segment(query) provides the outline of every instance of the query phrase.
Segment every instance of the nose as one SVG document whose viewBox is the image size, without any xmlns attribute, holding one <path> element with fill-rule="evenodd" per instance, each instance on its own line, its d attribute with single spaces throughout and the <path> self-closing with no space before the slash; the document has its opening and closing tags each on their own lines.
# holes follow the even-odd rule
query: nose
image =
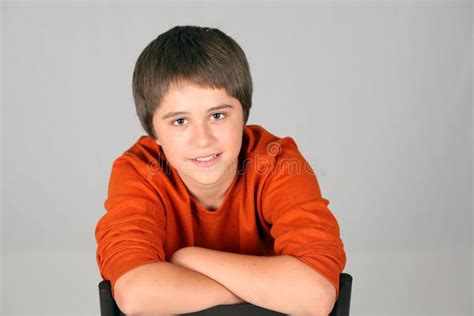
<svg viewBox="0 0 474 316">
<path fill-rule="evenodd" d="M 206 123 L 202 123 L 200 124 L 195 124 L 194 128 L 192 131 L 192 142 L 196 147 L 201 148 L 205 148 L 211 146 L 215 139 L 213 135 L 211 127 Z"/>
</svg>

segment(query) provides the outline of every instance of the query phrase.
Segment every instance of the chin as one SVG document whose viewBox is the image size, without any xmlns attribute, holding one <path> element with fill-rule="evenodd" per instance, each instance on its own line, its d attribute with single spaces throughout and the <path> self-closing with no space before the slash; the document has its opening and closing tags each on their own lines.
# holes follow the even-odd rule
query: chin
<svg viewBox="0 0 474 316">
<path fill-rule="evenodd" d="M 193 181 L 206 185 L 207 184 L 211 184 L 216 183 L 222 180 L 228 176 L 232 171 L 232 166 L 227 163 L 222 163 L 222 160 L 221 163 L 213 167 L 209 168 L 199 168 L 192 165 L 192 163 L 186 165 L 186 170 L 185 175 L 189 178 L 193 179 Z"/>
<path fill-rule="evenodd" d="M 212 184 L 218 182 L 223 176 L 222 174 L 218 174 L 210 172 L 205 172 L 203 173 L 197 174 L 193 174 L 191 177 L 197 182 L 201 183 L 202 184 Z"/>
</svg>

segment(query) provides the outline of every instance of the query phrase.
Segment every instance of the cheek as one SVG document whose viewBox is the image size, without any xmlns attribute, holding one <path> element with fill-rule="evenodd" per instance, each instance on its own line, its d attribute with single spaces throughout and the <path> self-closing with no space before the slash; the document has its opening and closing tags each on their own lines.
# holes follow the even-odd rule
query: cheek
<svg viewBox="0 0 474 316">
<path fill-rule="evenodd" d="M 241 145 L 242 141 L 242 132 L 238 130 L 234 129 L 233 129 L 226 132 L 228 133 L 222 134 L 226 136 L 221 140 L 228 145 L 226 146 L 230 149 L 231 149 L 235 152 L 239 152 L 240 150 Z"/>
<path fill-rule="evenodd" d="M 179 157 L 183 155 L 183 149 L 187 147 L 183 145 L 184 138 L 183 138 L 168 136 L 169 137 L 165 137 L 162 141 L 162 146 L 163 150 L 168 157 L 172 159 L 179 159 Z"/>
</svg>

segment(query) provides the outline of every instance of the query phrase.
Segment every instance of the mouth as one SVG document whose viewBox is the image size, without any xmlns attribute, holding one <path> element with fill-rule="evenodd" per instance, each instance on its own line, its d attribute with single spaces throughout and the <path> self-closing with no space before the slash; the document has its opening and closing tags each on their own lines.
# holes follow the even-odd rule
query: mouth
<svg viewBox="0 0 474 316">
<path fill-rule="evenodd" d="M 211 166 L 218 162 L 220 160 L 221 154 L 222 153 L 219 153 L 215 154 L 211 154 L 206 156 L 200 157 L 195 158 L 191 159 L 195 164 L 201 167 L 206 167 Z"/>
<path fill-rule="evenodd" d="M 190 160 L 197 161 L 209 161 L 216 158 L 217 157 L 222 153 L 214 153 L 216 154 L 211 154 L 194 158 L 193 158 Z"/>
</svg>

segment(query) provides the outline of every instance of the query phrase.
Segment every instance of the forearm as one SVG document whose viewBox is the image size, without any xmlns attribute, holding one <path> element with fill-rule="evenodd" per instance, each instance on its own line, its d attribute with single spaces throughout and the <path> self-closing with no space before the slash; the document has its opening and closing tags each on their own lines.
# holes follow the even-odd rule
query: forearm
<svg viewBox="0 0 474 316">
<path fill-rule="evenodd" d="M 221 304 L 235 304 L 241 300 L 226 288 L 214 280 L 206 276 L 195 271 L 184 268 L 168 262 L 160 262 L 142 266 L 137 268 L 132 271 L 133 275 L 129 277 L 127 294 L 129 296 L 124 300 L 129 302 L 128 306 L 129 310 L 123 311 L 128 315 L 139 316 L 158 315 L 156 314 L 164 315 L 189 313 L 205 309 Z"/>
<path fill-rule="evenodd" d="M 212 278 L 249 303 L 291 315 L 327 315 L 330 310 L 330 292 L 335 290 L 331 284 L 318 273 L 303 262 L 294 257 L 286 256 L 263 257 L 231 253 L 196 247 L 188 247 L 180 250 L 175 261 L 186 268 L 191 269 Z"/>
</svg>

